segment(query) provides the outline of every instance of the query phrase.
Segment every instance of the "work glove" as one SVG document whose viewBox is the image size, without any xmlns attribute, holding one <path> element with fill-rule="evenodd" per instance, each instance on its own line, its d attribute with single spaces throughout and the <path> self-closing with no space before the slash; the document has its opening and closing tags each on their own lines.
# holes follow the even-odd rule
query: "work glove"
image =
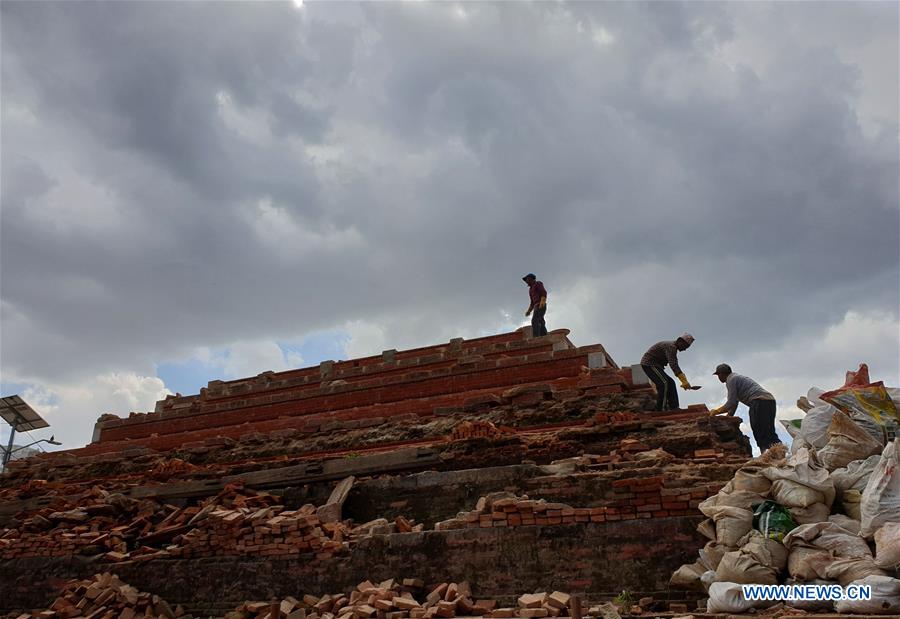
<svg viewBox="0 0 900 619">
<path fill-rule="evenodd" d="M 679 373 L 677 377 L 681 383 L 682 388 L 686 390 L 690 390 L 691 386 L 684 373 Z"/>
</svg>

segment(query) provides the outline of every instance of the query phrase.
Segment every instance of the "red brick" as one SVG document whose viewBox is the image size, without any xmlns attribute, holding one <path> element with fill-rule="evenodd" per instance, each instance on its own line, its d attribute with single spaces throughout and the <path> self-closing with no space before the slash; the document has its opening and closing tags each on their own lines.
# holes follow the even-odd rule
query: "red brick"
<svg viewBox="0 0 900 619">
<path fill-rule="evenodd" d="M 663 509 L 668 510 L 683 510 L 688 508 L 688 504 L 684 502 L 663 502 L 662 505 Z"/>
</svg>

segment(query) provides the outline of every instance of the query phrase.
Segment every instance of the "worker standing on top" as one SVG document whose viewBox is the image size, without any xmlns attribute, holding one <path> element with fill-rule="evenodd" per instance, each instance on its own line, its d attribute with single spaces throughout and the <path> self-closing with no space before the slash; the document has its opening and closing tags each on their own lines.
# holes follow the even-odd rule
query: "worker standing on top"
<svg viewBox="0 0 900 619">
<path fill-rule="evenodd" d="M 750 424 L 754 438 L 761 452 L 764 452 L 773 445 L 781 442 L 777 435 L 775 428 L 776 404 L 774 396 L 753 380 L 747 377 L 733 373 L 731 367 L 726 364 L 719 364 L 714 373 L 727 388 L 727 400 L 725 404 L 710 411 L 711 416 L 725 413 L 729 416 L 734 416 L 739 402 L 748 406 Z"/>
<path fill-rule="evenodd" d="M 655 385 L 657 392 L 657 401 L 656 410 L 673 410 L 679 408 L 678 396 L 674 380 L 664 372 L 664 367 L 668 364 L 680 381 L 683 388 L 687 390 L 701 388 L 691 386 L 678 364 L 677 353 L 686 350 L 694 342 L 694 337 L 689 333 L 685 333 L 673 341 L 661 341 L 650 347 L 641 359 L 640 364 L 647 376 Z"/>
<path fill-rule="evenodd" d="M 534 274 L 530 273 L 521 279 L 529 286 L 530 306 L 525 313 L 526 318 L 533 313 L 532 320 L 532 331 L 533 337 L 538 337 L 547 335 L 547 331 L 544 318 L 546 312 L 547 300 L 547 292 L 542 282 L 537 280 Z"/>
</svg>

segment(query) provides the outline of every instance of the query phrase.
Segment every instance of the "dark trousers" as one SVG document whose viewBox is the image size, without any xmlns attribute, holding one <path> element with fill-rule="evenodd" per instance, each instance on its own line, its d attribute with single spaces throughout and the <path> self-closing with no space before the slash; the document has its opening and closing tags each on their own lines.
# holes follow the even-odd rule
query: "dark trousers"
<svg viewBox="0 0 900 619">
<path fill-rule="evenodd" d="M 541 308 L 534 308 L 532 316 L 532 329 L 533 337 L 538 337 L 547 335 L 547 331 L 544 318 L 546 311 L 546 307 Z"/>
<path fill-rule="evenodd" d="M 675 381 L 665 373 L 661 367 L 645 365 L 640 365 L 656 388 L 657 394 L 657 400 L 656 411 L 679 409 L 679 401 Z"/>
<path fill-rule="evenodd" d="M 754 438 L 761 452 L 764 452 L 773 445 L 781 442 L 777 435 L 775 428 L 776 404 L 774 400 L 755 399 L 750 401 L 749 410 L 749 419 Z"/>
</svg>

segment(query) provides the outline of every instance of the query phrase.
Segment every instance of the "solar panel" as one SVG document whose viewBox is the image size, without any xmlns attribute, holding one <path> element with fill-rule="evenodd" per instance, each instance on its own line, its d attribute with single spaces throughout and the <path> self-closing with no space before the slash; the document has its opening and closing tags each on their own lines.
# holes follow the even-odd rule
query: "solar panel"
<svg viewBox="0 0 900 619">
<path fill-rule="evenodd" d="M 8 424 L 14 428 L 16 432 L 24 432 L 49 427 L 49 423 L 44 419 L 17 395 L 0 398 L 0 418 L 4 419 Z"/>
</svg>

